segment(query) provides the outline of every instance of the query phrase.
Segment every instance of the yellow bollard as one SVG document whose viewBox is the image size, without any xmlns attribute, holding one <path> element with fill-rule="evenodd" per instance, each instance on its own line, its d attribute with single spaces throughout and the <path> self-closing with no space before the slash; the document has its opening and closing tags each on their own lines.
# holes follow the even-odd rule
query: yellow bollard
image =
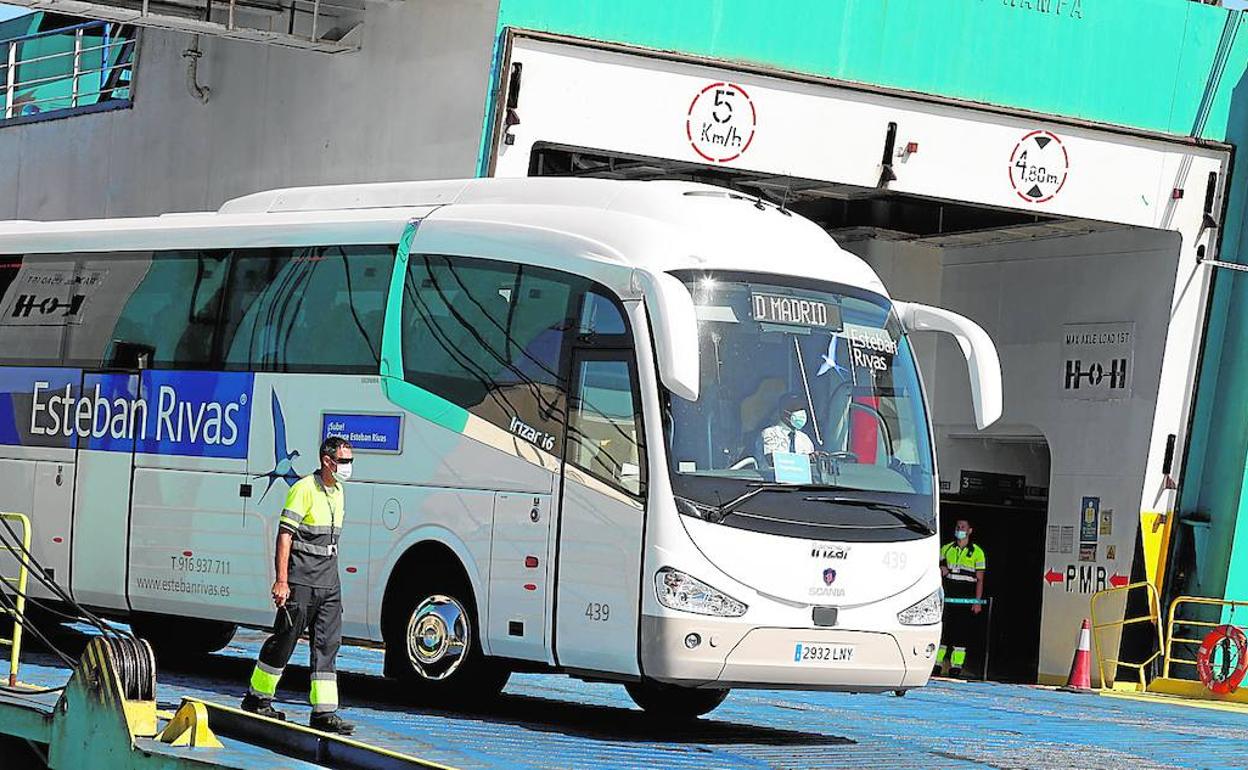
<svg viewBox="0 0 1248 770">
<path fill-rule="evenodd" d="M 202 703 L 185 700 L 159 737 L 159 741 L 175 746 L 183 746 L 207 748 L 219 748 L 223 746 L 210 729 L 206 709 Z"/>
</svg>

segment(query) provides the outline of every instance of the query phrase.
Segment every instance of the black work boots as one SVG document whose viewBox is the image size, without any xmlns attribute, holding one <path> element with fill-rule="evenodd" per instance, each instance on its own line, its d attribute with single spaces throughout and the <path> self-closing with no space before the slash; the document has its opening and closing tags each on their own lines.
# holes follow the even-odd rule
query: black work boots
<svg viewBox="0 0 1248 770">
<path fill-rule="evenodd" d="M 345 721 L 339 716 L 337 712 L 330 712 L 326 713 L 313 713 L 310 720 L 310 727 L 326 732 L 342 735 L 349 735 L 354 732 L 355 726 L 351 723 Z"/>
<path fill-rule="evenodd" d="M 354 731 L 355 725 L 344 720 L 335 711 L 326 713 L 313 713 L 309 723 L 312 728 L 326 732 L 341 735 L 351 735 Z M 260 698 L 250 693 L 244 697 L 241 706 L 242 710 L 250 713 L 269 718 L 285 721 L 286 717 L 285 713 L 274 708 L 271 700 Z"/>
<path fill-rule="evenodd" d="M 261 716 L 279 720 L 285 721 L 286 717 L 285 713 L 276 709 L 272 705 L 272 701 L 268 699 L 263 699 L 249 692 L 244 698 L 241 705 L 242 710 Z"/>
</svg>

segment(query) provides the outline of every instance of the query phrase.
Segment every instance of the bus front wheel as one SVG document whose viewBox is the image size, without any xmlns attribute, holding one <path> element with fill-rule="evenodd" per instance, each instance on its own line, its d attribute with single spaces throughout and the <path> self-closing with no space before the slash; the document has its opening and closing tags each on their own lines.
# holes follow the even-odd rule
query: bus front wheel
<svg viewBox="0 0 1248 770">
<path fill-rule="evenodd" d="M 416 592 L 395 607 L 394 616 L 387 625 L 385 661 L 385 673 L 408 684 L 417 698 L 435 704 L 444 702 L 467 704 L 496 697 L 509 679 L 510 670 L 483 655 L 472 594 L 454 580 Z"/>
<path fill-rule="evenodd" d="M 624 685 L 632 700 L 649 715 L 673 719 L 693 719 L 704 715 L 715 709 L 725 700 L 729 693 L 729 689 L 695 689 L 665 684 L 651 680 L 644 680 L 640 682 L 629 682 Z"/>
</svg>

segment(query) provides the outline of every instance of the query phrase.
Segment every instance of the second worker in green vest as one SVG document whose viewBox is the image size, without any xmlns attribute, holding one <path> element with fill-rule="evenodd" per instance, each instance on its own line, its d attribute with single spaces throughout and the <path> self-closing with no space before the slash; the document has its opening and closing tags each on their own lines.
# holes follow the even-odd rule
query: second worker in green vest
<svg viewBox="0 0 1248 770">
<path fill-rule="evenodd" d="M 955 523 L 955 540 L 941 547 L 940 556 L 944 591 L 947 599 L 974 599 L 976 603 L 945 603 L 941 644 L 937 653 L 937 670 L 946 666 L 954 677 L 960 675 L 967 657 L 967 648 L 977 643 L 982 635 L 978 621 L 983 608 L 984 588 L 986 569 L 985 553 L 981 547 L 970 540 L 973 530 L 968 521 L 963 519 Z"/>
</svg>

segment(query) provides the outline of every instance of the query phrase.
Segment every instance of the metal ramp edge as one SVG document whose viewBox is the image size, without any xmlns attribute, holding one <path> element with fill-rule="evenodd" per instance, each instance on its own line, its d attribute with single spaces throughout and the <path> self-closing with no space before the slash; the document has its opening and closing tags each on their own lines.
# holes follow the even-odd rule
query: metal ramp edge
<svg viewBox="0 0 1248 770">
<path fill-rule="evenodd" d="M 45 766 L 54 770 L 123 770 L 206 770 L 319 766 L 333 770 L 409 770 L 415 768 L 454 769 L 447 766 L 289 722 L 270 719 L 207 701 L 187 697 L 163 727 L 155 699 L 155 660 L 145 642 L 97 637 L 90 642 L 63 689 L 8 687 L 0 689 L 0 736 L 27 743 Z M 229 740 L 224 745 L 214 732 Z M 0 767 L 8 766 L 0 756 Z"/>
<path fill-rule="evenodd" d="M 431 768 L 437 770 L 457 770 L 452 767 L 371 745 L 352 738 L 325 733 L 296 723 L 263 717 L 240 709 L 187 696 L 183 701 L 184 706 L 197 704 L 207 712 L 208 721 L 213 733 L 243 742 L 258 745 L 293 758 L 316 763 L 335 770 L 408 770 L 412 768 Z"/>
</svg>

